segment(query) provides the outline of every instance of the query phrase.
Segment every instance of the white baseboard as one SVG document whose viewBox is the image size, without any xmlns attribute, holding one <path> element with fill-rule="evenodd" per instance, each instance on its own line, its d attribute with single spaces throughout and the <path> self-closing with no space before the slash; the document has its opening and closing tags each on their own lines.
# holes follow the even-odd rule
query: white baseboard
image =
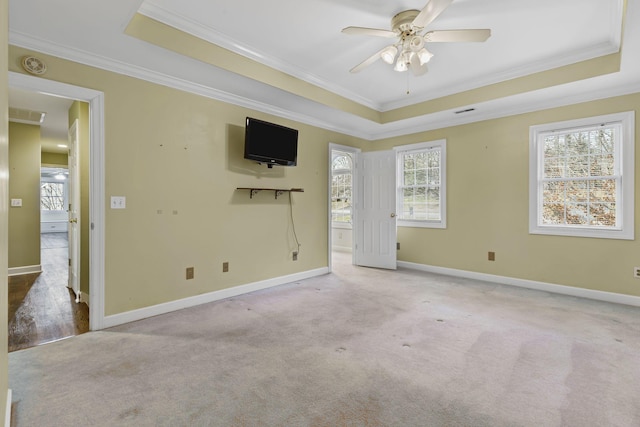
<svg viewBox="0 0 640 427">
<path fill-rule="evenodd" d="M 5 427 L 10 427 L 11 425 L 11 419 L 12 399 L 12 390 L 8 388 L 7 393 L 7 398 L 5 416 Z"/>
<path fill-rule="evenodd" d="M 8 268 L 8 276 L 15 276 L 19 275 L 36 273 L 40 273 L 42 272 L 41 265 L 30 265 L 32 266 L 27 266 Z"/>
<path fill-rule="evenodd" d="M 107 328 L 179 310 L 244 294 L 285 284 L 326 274 L 329 272 L 327 267 L 316 269 L 303 272 L 238 286 L 169 302 L 104 317 L 104 322 L 103 327 Z"/>
<path fill-rule="evenodd" d="M 350 247 L 336 246 L 332 246 L 332 251 L 344 253 L 352 253 L 352 248 Z"/>
<path fill-rule="evenodd" d="M 495 275 L 455 269 L 401 261 L 398 261 L 398 266 L 411 269 L 444 275 L 460 277 L 531 289 L 601 301 L 627 305 L 640 307 L 640 297 L 603 291 L 594 290 L 555 284 Z"/>
<path fill-rule="evenodd" d="M 90 309 L 89 303 L 90 297 L 89 299 L 89 294 L 84 292 L 80 291 L 79 300 L 80 303 L 85 303 Z"/>
</svg>

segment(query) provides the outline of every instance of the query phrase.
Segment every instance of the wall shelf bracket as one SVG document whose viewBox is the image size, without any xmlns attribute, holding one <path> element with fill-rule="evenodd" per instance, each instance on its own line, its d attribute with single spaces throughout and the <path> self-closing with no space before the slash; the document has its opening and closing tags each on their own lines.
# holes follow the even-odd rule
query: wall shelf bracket
<svg viewBox="0 0 640 427">
<path fill-rule="evenodd" d="M 273 191 L 276 199 L 281 195 L 287 192 L 304 192 L 304 189 L 300 188 L 283 189 L 267 188 L 240 187 L 237 188 L 237 190 L 249 190 L 250 198 L 251 200 L 254 195 L 263 190 L 269 191 Z"/>
</svg>

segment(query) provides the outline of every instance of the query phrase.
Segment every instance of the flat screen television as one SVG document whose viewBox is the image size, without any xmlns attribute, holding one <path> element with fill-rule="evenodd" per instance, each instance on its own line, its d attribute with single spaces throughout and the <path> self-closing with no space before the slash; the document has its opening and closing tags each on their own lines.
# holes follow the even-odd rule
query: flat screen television
<svg viewBox="0 0 640 427">
<path fill-rule="evenodd" d="M 297 162 L 297 154 L 298 130 L 253 118 L 246 117 L 244 158 L 267 164 L 270 169 L 273 165 L 290 166 L 296 166 Z"/>
</svg>

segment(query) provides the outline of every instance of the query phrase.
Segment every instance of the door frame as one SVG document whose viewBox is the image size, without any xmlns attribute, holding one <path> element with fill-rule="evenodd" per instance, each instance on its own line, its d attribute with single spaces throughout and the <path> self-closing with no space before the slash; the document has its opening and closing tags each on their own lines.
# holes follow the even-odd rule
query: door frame
<svg viewBox="0 0 640 427">
<path fill-rule="evenodd" d="M 352 198 L 354 203 L 352 206 L 352 264 L 355 264 L 355 253 L 356 231 L 353 225 L 356 219 L 357 211 L 355 204 L 357 200 L 358 182 L 358 171 L 359 157 L 361 149 L 354 147 L 342 145 L 334 143 L 329 143 L 328 150 L 328 176 L 327 180 L 328 184 L 327 202 L 328 210 L 328 271 L 332 272 L 332 225 L 331 202 L 332 170 L 332 152 L 335 150 L 353 153 L 352 187 Z"/>
<path fill-rule="evenodd" d="M 90 159 L 89 164 L 89 256 L 89 281 L 90 288 L 89 295 L 90 317 L 89 322 L 90 330 L 99 330 L 104 328 L 104 273 L 105 269 L 104 228 L 105 207 L 104 162 L 104 125 L 104 93 L 96 90 L 81 87 L 46 79 L 9 71 L 8 76 L 8 86 L 14 88 L 82 101 L 89 104 Z"/>
</svg>

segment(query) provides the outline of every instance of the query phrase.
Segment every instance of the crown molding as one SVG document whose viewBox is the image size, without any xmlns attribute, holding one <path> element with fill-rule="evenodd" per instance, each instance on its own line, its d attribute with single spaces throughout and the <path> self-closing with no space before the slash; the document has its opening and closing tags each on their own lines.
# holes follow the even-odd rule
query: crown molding
<svg viewBox="0 0 640 427">
<path fill-rule="evenodd" d="M 64 46 L 18 32 L 12 31 L 9 35 L 9 44 L 19 47 L 36 51 L 78 63 L 180 90 L 246 108 L 288 119 L 336 132 L 368 140 L 372 140 L 372 135 L 367 133 L 348 128 L 337 126 L 332 122 L 278 107 L 221 90 L 182 79 L 134 65 L 129 64 L 81 50 Z"/>
<path fill-rule="evenodd" d="M 224 34 L 175 12 L 166 10 L 160 6 L 144 1 L 138 12 L 143 15 L 196 37 L 219 46 L 267 66 L 290 75 L 311 84 L 380 112 L 382 106 L 375 102 L 319 77 L 310 72 L 275 57 L 267 56 L 259 52 L 250 46 L 242 43 Z"/>
<path fill-rule="evenodd" d="M 540 102 L 523 102 L 518 105 L 503 106 L 483 111 L 481 106 L 477 106 L 477 111 L 469 115 L 457 116 L 443 120 L 441 115 L 427 115 L 385 124 L 369 122 L 359 128 L 336 125 L 334 121 L 267 104 L 218 89 L 171 76 L 141 67 L 62 45 L 10 30 L 9 37 L 10 44 L 86 65 L 198 95 L 283 118 L 370 141 L 385 139 L 424 132 L 437 129 L 504 117 L 600 99 L 640 92 L 640 82 L 619 85 L 612 88 L 583 92 L 568 96 L 553 96 Z M 275 89 L 264 87 L 265 91 Z M 456 108 L 458 110 L 473 105 Z"/>
<path fill-rule="evenodd" d="M 452 117 L 444 120 L 440 117 L 436 120 L 412 126 L 409 122 L 415 119 L 401 121 L 407 125 L 401 129 L 383 130 L 372 135 L 372 141 L 410 135 L 433 130 L 507 117 L 555 108 L 620 96 L 640 93 L 640 81 L 629 84 L 622 84 L 586 93 L 582 92 L 567 96 L 553 96 L 538 102 L 523 101 L 519 103 L 509 103 L 509 105 L 491 109 L 490 107 L 484 110 L 481 105 L 471 105 L 463 107 L 476 108 L 475 112 L 471 115 L 455 116 L 454 110 L 449 111 Z"/>
<path fill-rule="evenodd" d="M 382 105 L 381 113 L 436 99 L 471 90 L 546 71 L 618 52 L 620 47 L 609 42 L 605 42 L 598 45 L 591 46 L 567 55 L 560 55 L 548 58 L 543 61 L 539 61 L 533 64 L 527 64 L 515 67 L 499 72 L 489 74 L 475 78 L 471 81 L 466 81 L 440 88 L 430 92 L 425 96 L 413 98 L 411 101 L 402 100 L 386 103 Z"/>
</svg>

